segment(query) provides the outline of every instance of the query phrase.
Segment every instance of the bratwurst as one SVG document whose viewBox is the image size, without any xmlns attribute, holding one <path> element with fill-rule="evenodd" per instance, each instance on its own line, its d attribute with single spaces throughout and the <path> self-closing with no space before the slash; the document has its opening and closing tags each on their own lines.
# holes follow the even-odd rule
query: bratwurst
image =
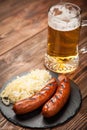
<svg viewBox="0 0 87 130">
<path fill-rule="evenodd" d="M 54 78 L 53 78 L 49 81 L 48 81 L 47 85 L 43 88 L 42 88 L 40 92 L 37 93 L 33 96 L 23 100 L 21 100 L 17 102 L 13 105 L 13 109 L 16 114 L 24 114 L 32 111 L 40 107 L 41 106 L 52 97 L 56 90 L 58 86 L 57 80 Z"/>
<path fill-rule="evenodd" d="M 56 92 L 51 99 L 47 102 L 45 104 L 42 109 L 42 112 L 43 116 L 48 118 L 53 116 L 57 114 L 63 107 L 66 103 L 69 97 L 70 93 L 70 83 L 68 78 L 64 75 L 60 75 L 58 78 L 58 87 Z"/>
</svg>

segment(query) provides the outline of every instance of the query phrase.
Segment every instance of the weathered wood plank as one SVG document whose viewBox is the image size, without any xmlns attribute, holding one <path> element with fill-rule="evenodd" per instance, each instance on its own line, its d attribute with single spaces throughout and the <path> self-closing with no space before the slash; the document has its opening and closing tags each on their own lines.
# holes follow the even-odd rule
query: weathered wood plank
<svg viewBox="0 0 87 130">
<path fill-rule="evenodd" d="M 3 83 L 12 76 L 23 72 L 26 71 L 30 71 L 31 69 L 40 68 L 44 68 L 44 57 L 46 46 L 47 37 L 46 33 L 47 35 L 47 30 L 43 30 L 45 31 L 42 31 L 42 33 L 38 34 L 30 39 L 26 41 L 22 44 L 11 50 L 0 57 L 0 72 L 1 70 L 0 76 L 0 80 L 3 82 L 1 83 L 0 84 L 1 87 Z"/>
<path fill-rule="evenodd" d="M 53 4 L 57 2 L 57 0 L 54 2 L 49 1 L 49 0 L 45 3 L 44 0 L 38 0 L 40 1 L 30 1 L 30 2 L 28 1 L 27 5 L 22 7 L 24 9 L 22 9 L 18 11 L 14 13 L 16 14 L 12 13 L 14 14 L 10 16 L 0 22 L 0 55 L 4 53 L 15 46 L 16 46 L 25 40 L 31 37 L 37 33 L 41 31 L 45 28 L 47 27 L 47 16 L 48 8 Z M 32 2 L 33 2 L 33 6 L 32 7 Z M 20 9 L 20 6 L 19 7 Z"/>
<path fill-rule="evenodd" d="M 26 7 L 27 3 L 32 1 L 24 0 L 26 1 L 22 0 L 2 0 L 0 3 L 0 21 L 1 21 L 7 18 L 7 17 L 11 17 L 9 16 L 13 15 L 25 7 Z"/>
</svg>

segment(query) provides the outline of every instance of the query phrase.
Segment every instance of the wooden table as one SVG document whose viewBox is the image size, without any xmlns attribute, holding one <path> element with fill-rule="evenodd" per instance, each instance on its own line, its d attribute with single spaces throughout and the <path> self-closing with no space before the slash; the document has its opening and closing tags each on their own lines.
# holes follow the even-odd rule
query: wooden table
<svg viewBox="0 0 87 130">
<path fill-rule="evenodd" d="M 58 3 L 59 0 L 0 0 L 0 88 L 2 87 L 4 83 L 12 77 L 21 73 L 32 70 L 32 69 L 41 68 L 39 69 L 45 68 L 44 63 L 44 55 L 46 51 L 47 37 L 47 13 L 50 6 L 54 4 Z M 72 79 L 79 87 L 81 91 L 82 97 L 82 103 L 81 108 L 77 114 L 71 120 L 64 124 L 51 129 L 51 128 L 45 130 L 87 130 L 87 52 L 83 53 L 80 52 L 80 64 L 78 68 L 74 73 L 69 75 L 70 79 Z M 15 125 L 8 121 L 7 120 L 1 113 L 0 116 L 0 130 L 31 130 L 29 129 L 20 127 Z M 83 19 L 87 19 L 87 0 L 69 0 L 69 2 L 72 2 L 78 5 L 82 8 L 83 12 L 82 13 L 82 17 Z M 82 27 L 80 41 L 79 46 L 79 50 L 85 46 L 87 49 L 87 27 Z M 64 0 L 62 1 L 66 1 L 68 0 Z"/>
</svg>

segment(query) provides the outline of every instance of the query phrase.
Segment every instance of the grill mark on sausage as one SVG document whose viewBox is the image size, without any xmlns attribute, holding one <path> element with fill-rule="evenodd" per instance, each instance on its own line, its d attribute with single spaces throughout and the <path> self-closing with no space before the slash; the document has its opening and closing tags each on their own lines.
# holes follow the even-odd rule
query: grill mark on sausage
<svg viewBox="0 0 87 130">
<path fill-rule="evenodd" d="M 45 87 L 45 88 L 42 89 L 44 90 L 49 90 L 49 87 Z"/>
<path fill-rule="evenodd" d="M 48 86 L 53 86 L 53 83 L 49 83 Z"/>
<path fill-rule="evenodd" d="M 49 90 L 50 89 L 49 86 L 53 86 L 53 83 L 51 83 L 47 85 L 48 86 L 43 88 L 43 91 L 38 92 L 36 95 L 44 95 L 45 91 L 44 90 Z"/>
<path fill-rule="evenodd" d="M 64 84 L 61 84 L 62 88 L 64 89 L 65 88 Z"/>
<path fill-rule="evenodd" d="M 62 90 L 59 90 L 59 93 L 62 94 Z"/>
<path fill-rule="evenodd" d="M 37 95 L 44 95 L 45 91 L 41 91 L 43 92 L 38 92 Z"/>
<path fill-rule="evenodd" d="M 54 102 L 53 98 L 50 99 L 51 103 L 55 103 Z"/>
<path fill-rule="evenodd" d="M 42 96 L 45 92 L 46 91 L 41 91 L 40 93 Z"/>
<path fill-rule="evenodd" d="M 69 80 L 65 77 L 66 78 L 61 79 L 61 82 L 63 82 L 67 83 L 68 81 Z M 60 83 L 59 77 L 57 80 L 58 80 L 58 83 Z"/>
<path fill-rule="evenodd" d="M 30 100 L 32 101 L 36 99 L 37 98 L 32 97 L 27 99 Z"/>
<path fill-rule="evenodd" d="M 68 82 L 67 78 L 64 78 L 63 82 L 64 81 L 66 84 Z"/>
<path fill-rule="evenodd" d="M 49 106 L 50 105 L 46 104 L 46 107 L 49 108 Z"/>
<path fill-rule="evenodd" d="M 44 95 L 45 91 L 44 90 L 49 90 L 50 88 L 49 87 L 45 87 L 44 89 L 43 87 L 43 91 L 38 92 L 37 95 Z"/>
<path fill-rule="evenodd" d="M 55 93 L 55 98 L 58 99 L 59 99 L 58 95 L 56 94 Z"/>
</svg>

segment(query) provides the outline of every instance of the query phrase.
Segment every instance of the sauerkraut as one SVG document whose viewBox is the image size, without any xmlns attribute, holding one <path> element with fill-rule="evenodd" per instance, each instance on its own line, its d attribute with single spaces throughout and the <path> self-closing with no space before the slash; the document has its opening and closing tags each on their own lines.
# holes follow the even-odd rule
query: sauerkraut
<svg viewBox="0 0 87 130">
<path fill-rule="evenodd" d="M 46 84 L 47 82 L 51 77 L 50 73 L 48 71 L 44 70 L 37 69 L 32 71 L 31 72 L 26 74 L 26 75 L 21 76 L 17 76 L 16 79 L 13 80 L 9 83 L 7 85 L 3 91 L 1 92 L 0 96 L 4 104 L 9 105 L 10 103 L 14 103 L 20 100 L 24 99 L 33 95 L 37 92 L 41 90 Z"/>
</svg>

